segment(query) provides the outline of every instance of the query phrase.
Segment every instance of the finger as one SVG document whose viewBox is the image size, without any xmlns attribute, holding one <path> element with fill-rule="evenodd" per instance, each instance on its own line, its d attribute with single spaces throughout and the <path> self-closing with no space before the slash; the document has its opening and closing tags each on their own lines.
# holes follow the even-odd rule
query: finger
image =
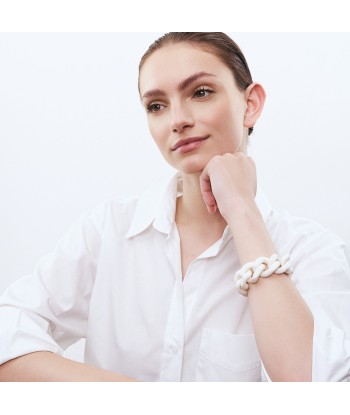
<svg viewBox="0 0 350 415">
<path fill-rule="evenodd" d="M 209 213 L 215 213 L 216 209 L 216 201 L 212 191 L 211 185 L 210 178 L 205 169 L 203 171 L 199 179 L 200 181 L 200 187 L 204 202 L 205 202 Z"/>
</svg>

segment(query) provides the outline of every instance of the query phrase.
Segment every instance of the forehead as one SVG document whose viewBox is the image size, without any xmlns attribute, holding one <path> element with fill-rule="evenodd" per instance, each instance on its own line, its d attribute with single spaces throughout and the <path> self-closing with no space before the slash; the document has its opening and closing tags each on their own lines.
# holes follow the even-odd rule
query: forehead
<svg viewBox="0 0 350 415">
<path fill-rule="evenodd" d="M 140 73 L 140 92 L 154 88 L 164 88 L 172 86 L 195 73 L 202 72 L 208 72 L 213 74 L 220 78 L 227 78 L 233 81 L 233 75 L 231 71 L 216 55 L 211 52 L 203 50 L 197 47 L 180 43 L 165 46 L 155 52 L 147 58 L 142 67 Z"/>
</svg>

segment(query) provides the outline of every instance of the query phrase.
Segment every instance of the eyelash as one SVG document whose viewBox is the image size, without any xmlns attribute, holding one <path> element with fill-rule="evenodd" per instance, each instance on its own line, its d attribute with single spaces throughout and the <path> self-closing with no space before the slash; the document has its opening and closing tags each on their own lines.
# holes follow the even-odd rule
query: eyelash
<svg viewBox="0 0 350 415">
<path fill-rule="evenodd" d="M 146 111 L 149 113 L 154 113 L 159 111 L 155 111 L 151 109 L 155 106 L 160 106 L 163 104 L 157 103 L 152 103 L 146 106 Z"/>
<path fill-rule="evenodd" d="M 214 91 L 210 88 L 205 86 L 201 86 L 195 90 L 193 94 L 193 98 L 206 98 L 208 95 L 204 96 L 200 96 L 196 95 L 196 94 L 204 92 L 209 93 L 209 95 L 210 95 L 214 93 Z M 154 106 L 160 106 L 164 104 L 156 103 L 152 103 L 146 106 L 146 111 L 149 113 L 155 113 L 159 111 L 159 108 L 158 110 L 154 110 Z"/>
<path fill-rule="evenodd" d="M 197 88 L 194 93 L 193 95 L 194 97 L 197 93 L 202 92 L 208 92 L 210 96 L 213 93 L 215 92 L 210 88 L 206 86 L 202 86 L 198 88 Z M 198 97 L 201 98 L 206 98 L 204 97 Z"/>
</svg>

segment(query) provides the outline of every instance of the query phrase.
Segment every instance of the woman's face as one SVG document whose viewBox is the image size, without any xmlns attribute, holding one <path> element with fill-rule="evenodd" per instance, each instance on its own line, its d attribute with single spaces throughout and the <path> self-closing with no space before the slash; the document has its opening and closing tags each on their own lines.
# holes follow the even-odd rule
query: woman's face
<svg viewBox="0 0 350 415">
<path fill-rule="evenodd" d="M 200 173 L 213 156 L 240 151 L 246 152 L 247 129 L 244 125 L 245 112 L 247 107 L 244 92 L 239 91 L 235 84 L 233 72 L 213 54 L 185 44 L 176 44 L 163 47 L 147 58 L 140 72 L 140 93 L 143 104 L 147 111 L 148 123 L 151 134 L 164 157 L 172 166 L 184 173 Z"/>
</svg>

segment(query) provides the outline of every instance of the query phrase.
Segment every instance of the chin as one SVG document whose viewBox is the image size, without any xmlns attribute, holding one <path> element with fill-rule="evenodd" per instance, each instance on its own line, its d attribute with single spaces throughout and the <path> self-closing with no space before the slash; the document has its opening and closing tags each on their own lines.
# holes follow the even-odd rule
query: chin
<svg viewBox="0 0 350 415">
<path fill-rule="evenodd" d="M 206 166 L 210 159 L 210 158 L 207 160 L 203 160 L 203 155 L 202 157 L 196 156 L 192 157 L 188 157 L 175 165 L 173 166 L 183 174 L 201 174 L 203 170 Z"/>
</svg>

